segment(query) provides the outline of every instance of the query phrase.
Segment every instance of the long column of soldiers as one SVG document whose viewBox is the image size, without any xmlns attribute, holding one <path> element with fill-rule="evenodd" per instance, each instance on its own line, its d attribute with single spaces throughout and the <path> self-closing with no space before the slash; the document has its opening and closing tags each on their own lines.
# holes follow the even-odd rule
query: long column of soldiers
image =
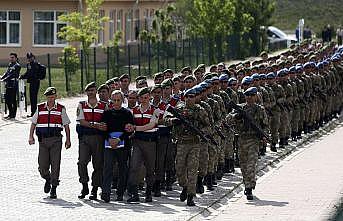
<svg viewBox="0 0 343 221">
<path fill-rule="evenodd" d="M 111 189 L 116 189 L 117 201 L 122 201 L 125 197 L 128 202 L 140 202 L 139 192 L 145 188 L 145 202 L 152 202 L 153 197 L 161 197 L 161 191 L 170 192 L 176 183 L 183 188 L 179 200 L 186 201 L 188 206 L 195 206 L 194 197 L 207 191 L 213 191 L 225 173 L 235 173 L 235 167 L 240 166 L 245 187 L 245 194 L 248 200 L 253 200 L 252 192 L 256 185 L 256 167 L 259 156 L 263 158 L 269 146 L 270 151 L 275 152 L 296 141 L 318 129 L 341 114 L 343 89 L 343 47 L 339 47 L 332 43 L 328 44 L 308 41 L 276 56 L 270 57 L 265 52 L 261 54 L 261 59 L 227 66 L 223 63 L 211 66 L 207 73 L 204 63 L 195 68 L 185 67 L 177 74 L 170 69 L 154 75 L 154 85 L 148 85 L 146 77 L 140 76 L 136 78 L 136 89 L 129 89 L 130 79 L 127 74 L 111 79 L 98 87 L 92 82 L 85 89 L 88 99 L 78 104 L 77 119 L 77 130 L 79 137 L 79 173 L 82 189 L 79 198 L 83 199 L 89 194 L 87 164 L 92 160 L 93 167 L 91 199 L 98 199 L 98 188 L 102 188 L 101 199 L 106 202 L 111 201 Z M 52 127 L 63 128 L 69 120 L 62 120 L 50 113 L 55 103 L 51 98 L 57 91 L 49 87 L 46 92 L 48 100 L 46 104 L 40 104 L 32 122 L 33 130 L 37 125 L 37 134 L 40 146 L 40 158 L 44 165 L 40 162 L 39 168 L 42 176 L 45 180 L 44 191 L 50 194 L 51 198 L 56 198 L 56 188 L 58 184 L 60 155 L 51 164 L 52 172 L 46 171 L 47 159 L 44 160 L 44 146 L 48 146 L 50 137 L 59 136 L 62 129 L 49 133 Z M 34 137 L 30 133 L 30 144 L 34 144 Z"/>
</svg>

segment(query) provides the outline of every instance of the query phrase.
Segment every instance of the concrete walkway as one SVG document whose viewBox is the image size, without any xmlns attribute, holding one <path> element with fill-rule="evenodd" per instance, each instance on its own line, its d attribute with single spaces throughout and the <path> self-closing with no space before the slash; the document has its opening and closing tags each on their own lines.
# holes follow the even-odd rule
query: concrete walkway
<svg viewBox="0 0 343 221">
<path fill-rule="evenodd" d="M 289 221 L 294 220 L 328 220 L 334 211 L 337 204 L 343 196 L 343 162 L 342 158 L 343 154 L 343 127 L 340 127 L 332 133 L 328 132 L 324 132 L 322 137 L 317 139 L 315 143 L 302 146 L 300 150 L 295 152 L 279 163 L 275 169 L 259 179 L 258 180 L 257 188 L 254 193 L 255 197 L 254 201 L 247 201 L 242 192 L 231 198 L 225 205 L 218 208 L 208 216 L 204 215 L 194 218 L 197 220 L 242 220 L 246 221 L 251 220 L 285 220 Z"/>
</svg>

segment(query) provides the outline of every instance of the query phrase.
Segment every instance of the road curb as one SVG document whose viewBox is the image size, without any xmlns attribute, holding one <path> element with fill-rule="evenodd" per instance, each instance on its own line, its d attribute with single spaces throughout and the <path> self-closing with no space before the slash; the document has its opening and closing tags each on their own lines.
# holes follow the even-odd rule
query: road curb
<svg viewBox="0 0 343 221">
<path fill-rule="evenodd" d="M 312 143 L 315 139 L 320 137 L 321 132 L 335 130 L 340 124 L 343 120 L 343 117 L 341 113 L 340 117 L 331 121 L 323 127 L 318 130 L 307 136 L 299 142 L 283 151 L 281 155 L 270 161 L 265 164 L 258 169 L 257 174 L 262 171 L 268 167 L 272 167 L 280 163 L 280 161 L 296 151 L 297 150 L 299 150 L 299 153 L 307 149 L 299 149 L 302 145 Z M 237 193 L 241 192 L 236 190 L 240 187 L 244 185 L 242 180 L 241 182 L 237 183 L 233 188 L 226 193 L 215 200 L 196 214 L 191 216 L 190 218 L 186 219 L 187 221 L 194 220 L 202 216 L 206 217 L 210 215 L 218 209 L 214 208 L 217 204 L 217 208 L 218 208 L 223 205 L 219 203 L 224 199 L 234 195 L 236 193 Z M 264 176 L 263 175 L 258 175 L 258 179 Z M 220 186 L 219 184 L 218 187 Z"/>
</svg>

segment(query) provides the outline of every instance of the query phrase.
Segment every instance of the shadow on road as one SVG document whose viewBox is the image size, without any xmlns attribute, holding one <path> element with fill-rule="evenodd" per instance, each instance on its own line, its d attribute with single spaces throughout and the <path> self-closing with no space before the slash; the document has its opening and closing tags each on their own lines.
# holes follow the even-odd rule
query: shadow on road
<svg viewBox="0 0 343 221">
<path fill-rule="evenodd" d="M 59 206 L 63 208 L 67 208 L 72 209 L 74 208 L 83 206 L 83 204 L 79 202 L 72 202 L 66 201 L 62 199 L 51 199 L 48 197 L 47 197 L 43 199 L 45 201 L 40 201 L 40 203 L 46 204 L 50 205 Z"/>
<path fill-rule="evenodd" d="M 261 206 L 268 206 L 283 207 L 289 204 L 288 202 L 284 202 L 272 201 L 259 199 L 258 197 L 254 196 L 254 200 L 252 201 L 247 202 L 248 205 Z"/>
</svg>

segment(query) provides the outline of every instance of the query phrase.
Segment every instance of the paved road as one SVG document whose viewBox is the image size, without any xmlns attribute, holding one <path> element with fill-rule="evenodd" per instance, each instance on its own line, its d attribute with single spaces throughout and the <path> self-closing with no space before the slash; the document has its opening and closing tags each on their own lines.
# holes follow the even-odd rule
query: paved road
<svg viewBox="0 0 343 221">
<path fill-rule="evenodd" d="M 220 208 L 215 214 L 203 219 L 220 221 L 227 220 L 242 220 L 246 221 L 251 220 L 286 220 L 290 221 L 295 220 L 327 220 L 338 201 L 343 197 L 343 162 L 342 158 L 343 154 L 343 127 L 341 127 L 333 133 L 316 140 L 316 143 L 303 146 L 303 151 L 299 151 L 292 154 L 284 160 L 270 173 L 258 180 L 257 188 L 255 192 L 255 200 L 251 202 L 247 201 L 244 195 L 241 193 L 230 199 L 228 204 Z"/>
<path fill-rule="evenodd" d="M 124 203 L 113 202 L 106 204 L 99 201 L 81 200 L 77 198 L 81 187 L 78 181 L 77 167 L 78 143 L 75 127 L 76 103 L 82 98 L 70 98 L 59 101 L 67 107 L 68 113 L 72 121 L 72 148 L 68 150 L 63 149 L 62 153 L 61 176 L 61 182 L 57 192 L 58 200 L 51 200 L 43 192 L 44 181 L 39 177 L 37 160 L 38 150 L 38 145 L 28 146 L 27 141 L 30 122 L 26 120 L 18 121 L 6 121 L 0 125 L 0 136 L 1 140 L 0 153 L 1 158 L 0 165 L 0 220 L 39 220 L 43 219 L 56 220 L 118 220 L 187 220 L 193 218 L 201 218 L 209 211 L 213 212 L 213 208 L 220 210 L 228 204 L 230 208 L 235 205 L 239 208 L 246 206 L 244 200 L 232 203 L 228 201 L 237 197 L 228 195 L 231 191 L 238 192 L 242 190 L 240 185 L 242 181 L 239 169 L 234 175 L 225 176 L 215 191 L 206 193 L 195 199 L 198 207 L 190 208 L 178 200 L 180 190 L 179 186 L 174 186 L 175 190 L 167 194 L 163 193 L 162 198 L 155 198 L 152 204 L 131 205 Z M 259 161 L 260 175 L 269 174 L 271 169 L 267 165 L 273 162 L 272 166 L 276 165 L 285 154 L 293 150 L 304 151 L 304 155 L 315 165 L 319 160 L 310 160 L 314 157 L 311 151 L 314 147 L 296 149 L 296 143 L 292 143 L 289 147 L 277 153 L 269 153 Z M 258 186 L 257 195 L 266 204 L 278 203 L 282 205 L 287 203 L 293 206 L 288 199 L 260 195 L 263 183 Z M 305 201 L 310 200 L 311 196 L 309 190 L 316 189 L 318 185 L 313 185 L 306 180 L 301 180 L 298 185 L 303 184 Z M 301 174 L 308 174 L 312 171 L 308 169 L 299 170 L 305 165 L 293 168 L 292 183 L 287 185 L 293 185 Z M 328 155 L 323 149 L 323 157 L 332 157 L 332 165 L 336 158 L 342 156 L 335 145 L 337 153 Z M 321 185 L 337 183 L 340 179 L 326 179 Z M 334 175 L 332 172 L 328 173 L 324 166 L 319 166 L 318 173 L 324 173 Z M 338 138 L 342 137 L 342 128 L 330 137 Z M 319 145 L 330 144 L 327 148 L 332 148 L 330 141 Z M 313 195 L 318 198 L 330 195 Z M 240 209 L 240 215 L 247 212 Z M 275 206 L 269 205 L 272 212 Z M 216 203 L 221 198 L 220 205 Z M 284 206 L 287 211 L 292 210 Z M 254 208 L 257 206 L 248 205 Z"/>
</svg>

